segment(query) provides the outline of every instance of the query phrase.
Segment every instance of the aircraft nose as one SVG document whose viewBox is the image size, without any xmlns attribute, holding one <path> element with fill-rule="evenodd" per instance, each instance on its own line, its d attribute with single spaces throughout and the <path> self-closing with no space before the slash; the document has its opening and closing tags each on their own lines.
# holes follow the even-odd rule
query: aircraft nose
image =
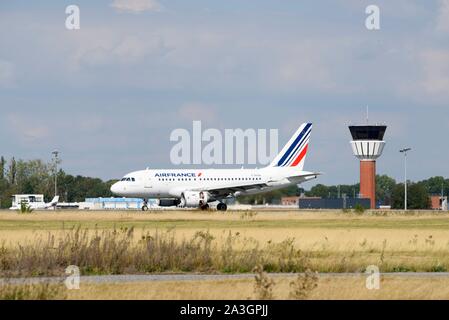
<svg viewBox="0 0 449 320">
<path fill-rule="evenodd" d="M 118 182 L 116 183 L 115 183 L 111 186 L 110 191 L 115 194 L 117 194 L 119 190 Z"/>
</svg>

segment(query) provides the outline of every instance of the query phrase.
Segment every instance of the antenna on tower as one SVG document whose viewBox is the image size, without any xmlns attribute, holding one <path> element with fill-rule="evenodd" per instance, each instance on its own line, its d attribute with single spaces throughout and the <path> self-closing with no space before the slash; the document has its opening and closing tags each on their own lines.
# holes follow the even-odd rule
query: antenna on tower
<svg viewBox="0 0 449 320">
<path fill-rule="evenodd" d="M 366 121 L 368 125 L 369 123 L 369 107 L 367 104 L 366 109 Z"/>
</svg>

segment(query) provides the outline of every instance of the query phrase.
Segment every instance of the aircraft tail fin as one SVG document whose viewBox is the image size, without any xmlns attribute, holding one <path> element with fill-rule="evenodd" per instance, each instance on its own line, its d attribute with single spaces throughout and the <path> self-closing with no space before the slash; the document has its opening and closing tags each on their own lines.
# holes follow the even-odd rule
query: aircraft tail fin
<svg viewBox="0 0 449 320">
<path fill-rule="evenodd" d="M 56 206 L 58 204 L 59 200 L 59 196 L 55 196 L 49 204 L 49 206 Z"/>
<path fill-rule="evenodd" d="M 312 123 L 303 123 L 298 129 L 281 151 L 273 161 L 269 167 L 295 167 L 299 169 L 299 170 L 303 170 L 305 159 L 307 154 L 311 131 L 312 129 Z"/>
</svg>

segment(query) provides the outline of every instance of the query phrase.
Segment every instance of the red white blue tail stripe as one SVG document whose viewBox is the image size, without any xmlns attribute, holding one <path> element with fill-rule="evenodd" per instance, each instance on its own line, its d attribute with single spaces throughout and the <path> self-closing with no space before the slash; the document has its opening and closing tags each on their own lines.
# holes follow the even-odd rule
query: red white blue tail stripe
<svg viewBox="0 0 449 320">
<path fill-rule="evenodd" d="M 304 123 L 290 140 L 273 162 L 271 166 L 280 167 L 297 167 L 299 164 L 302 169 L 307 152 L 312 128 L 312 123 Z"/>
</svg>

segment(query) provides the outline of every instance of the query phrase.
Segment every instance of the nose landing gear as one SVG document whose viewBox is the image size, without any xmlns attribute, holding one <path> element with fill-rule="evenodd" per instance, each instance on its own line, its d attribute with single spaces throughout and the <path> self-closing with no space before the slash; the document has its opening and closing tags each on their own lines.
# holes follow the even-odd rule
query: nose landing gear
<svg viewBox="0 0 449 320">
<path fill-rule="evenodd" d="M 141 210 L 144 211 L 148 211 L 149 207 L 148 209 L 148 199 L 144 199 L 144 200 Z"/>
</svg>

